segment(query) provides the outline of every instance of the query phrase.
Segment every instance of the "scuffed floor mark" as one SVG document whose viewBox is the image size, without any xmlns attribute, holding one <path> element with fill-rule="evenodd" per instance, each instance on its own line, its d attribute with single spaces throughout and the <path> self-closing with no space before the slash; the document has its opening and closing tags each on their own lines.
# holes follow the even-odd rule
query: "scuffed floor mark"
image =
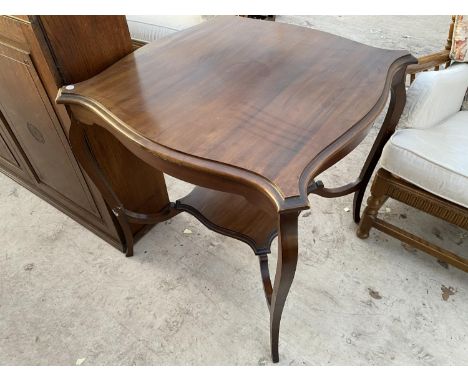
<svg viewBox="0 0 468 382">
<path fill-rule="evenodd" d="M 455 244 L 460 245 L 462 245 L 464 241 L 465 238 L 468 237 L 465 233 L 459 233 L 456 239 L 455 240 Z"/>
<path fill-rule="evenodd" d="M 433 227 L 432 232 L 432 234 L 436 237 L 441 240 L 444 240 L 442 236 L 441 232 L 437 227 Z"/>
<path fill-rule="evenodd" d="M 261 366 L 266 366 L 269 362 L 269 360 L 265 357 L 263 357 L 258 360 L 258 365 Z"/>
<path fill-rule="evenodd" d="M 11 196 L 17 198 L 19 197 L 18 190 L 16 187 L 9 193 L 10 194 L 7 196 Z"/>
<path fill-rule="evenodd" d="M 409 252 L 413 254 L 417 253 L 417 249 L 403 242 L 401 244 L 404 249 Z"/>
<path fill-rule="evenodd" d="M 24 265 L 23 269 L 26 271 L 32 271 L 34 268 L 34 263 L 29 263 L 25 265 Z"/>
<path fill-rule="evenodd" d="M 429 362 L 433 361 L 434 357 L 433 355 L 425 350 L 423 346 L 419 346 L 419 345 L 413 343 L 412 345 L 411 343 L 411 349 L 418 359 L 425 362 Z"/>
<path fill-rule="evenodd" d="M 444 285 L 441 286 L 442 295 L 442 299 L 445 301 L 447 301 L 448 300 L 450 296 L 454 295 L 456 292 L 456 290 L 452 287 L 451 286 L 447 287 Z"/>
<path fill-rule="evenodd" d="M 59 238 L 61 238 L 63 231 L 64 233 L 65 228 L 63 224 L 57 224 L 55 227 L 47 232 L 46 239 L 47 240 L 51 242 L 55 242 L 59 240 Z"/>
<path fill-rule="evenodd" d="M 446 269 L 450 268 L 449 267 L 448 263 L 445 262 L 441 260 L 437 260 L 438 264 L 445 268 Z"/>
<path fill-rule="evenodd" d="M 379 292 L 374 290 L 370 288 L 368 288 L 369 294 L 372 298 L 377 299 L 378 299 L 378 300 L 382 298 L 382 297 L 379 293 Z"/>
</svg>

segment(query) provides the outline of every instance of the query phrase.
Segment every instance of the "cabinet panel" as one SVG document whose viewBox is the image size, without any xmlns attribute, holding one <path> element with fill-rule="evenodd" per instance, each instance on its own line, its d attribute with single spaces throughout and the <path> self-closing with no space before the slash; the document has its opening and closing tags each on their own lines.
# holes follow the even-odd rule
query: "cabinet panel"
<svg viewBox="0 0 468 382">
<path fill-rule="evenodd" d="M 14 166 L 19 167 L 19 165 L 6 143 L 0 131 L 0 157 L 5 160 L 9 163 Z M 0 129 L 2 128 L 1 124 L 1 120 L 0 123 Z"/>
<path fill-rule="evenodd" d="M 68 199 L 90 211 L 97 213 L 96 208 L 86 192 L 72 163 L 71 153 L 65 149 L 66 142 L 58 122 L 28 54 L 22 51 L 0 44 L 0 109 L 29 161 L 31 169 L 31 174 L 39 185 L 44 188 L 49 188 L 58 193 L 64 198 Z"/>
<path fill-rule="evenodd" d="M 21 150 L 17 144 L 15 139 L 12 134 L 5 119 L 0 111 L 0 163 L 5 169 L 26 180 L 30 177 L 27 170 L 27 166 L 26 162 L 21 154 Z"/>
<path fill-rule="evenodd" d="M 21 23 L 25 23 L 24 22 L 9 16 L 0 16 L 0 37 L 10 45 L 19 47 L 23 49 L 27 49 L 28 44 L 21 28 Z"/>
</svg>

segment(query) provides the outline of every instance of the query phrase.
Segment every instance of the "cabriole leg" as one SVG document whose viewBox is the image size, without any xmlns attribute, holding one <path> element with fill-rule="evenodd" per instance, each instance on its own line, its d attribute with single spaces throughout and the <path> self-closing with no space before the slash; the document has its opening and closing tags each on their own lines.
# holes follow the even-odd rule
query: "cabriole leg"
<svg viewBox="0 0 468 382">
<path fill-rule="evenodd" d="M 406 91 L 405 86 L 406 72 L 406 68 L 403 68 L 395 74 L 392 81 L 390 102 L 386 116 L 375 141 L 358 178 L 361 182 L 360 188 L 355 193 L 353 203 L 353 218 L 355 223 L 359 223 L 361 206 L 364 194 L 368 183 L 380 158 L 383 149 L 386 143 L 394 132 L 404 108 L 406 101 Z"/>
<path fill-rule="evenodd" d="M 270 314 L 270 329 L 271 351 L 272 359 L 274 363 L 279 361 L 278 345 L 281 316 L 287 296 L 295 274 L 298 256 L 298 212 L 291 212 L 289 213 L 280 214 L 279 219 L 278 235 L 279 239 L 278 244 L 278 255 L 277 266 L 271 299 Z"/>
</svg>

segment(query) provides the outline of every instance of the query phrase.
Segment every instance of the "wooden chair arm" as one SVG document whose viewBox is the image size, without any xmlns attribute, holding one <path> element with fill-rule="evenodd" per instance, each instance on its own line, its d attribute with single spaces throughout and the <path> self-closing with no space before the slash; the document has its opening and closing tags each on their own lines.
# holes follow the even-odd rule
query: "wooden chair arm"
<svg viewBox="0 0 468 382">
<path fill-rule="evenodd" d="M 417 64 L 409 65 L 407 69 L 407 74 L 414 74 L 431 69 L 438 70 L 441 65 L 445 65 L 450 63 L 450 59 L 449 55 L 450 51 L 446 50 L 440 52 L 420 57 Z"/>
<path fill-rule="evenodd" d="M 410 84 L 414 81 L 416 77 L 416 73 L 432 70 L 438 71 L 443 64 L 446 69 L 450 64 L 451 60 L 449 56 L 450 52 L 449 50 L 446 50 L 424 56 L 420 57 L 417 64 L 409 65 L 406 72 L 410 77 Z"/>
</svg>

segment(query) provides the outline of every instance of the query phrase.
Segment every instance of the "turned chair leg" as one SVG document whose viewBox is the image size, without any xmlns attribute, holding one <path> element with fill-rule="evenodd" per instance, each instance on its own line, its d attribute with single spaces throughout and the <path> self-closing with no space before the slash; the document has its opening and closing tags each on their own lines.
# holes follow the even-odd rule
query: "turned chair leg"
<svg viewBox="0 0 468 382">
<path fill-rule="evenodd" d="M 370 229 L 372 228 L 375 219 L 379 211 L 382 206 L 386 201 L 388 197 L 385 193 L 385 187 L 384 180 L 377 175 L 372 186 L 371 190 L 371 194 L 367 201 L 367 205 L 364 211 L 356 232 L 357 236 L 362 239 L 368 238 Z"/>
</svg>

